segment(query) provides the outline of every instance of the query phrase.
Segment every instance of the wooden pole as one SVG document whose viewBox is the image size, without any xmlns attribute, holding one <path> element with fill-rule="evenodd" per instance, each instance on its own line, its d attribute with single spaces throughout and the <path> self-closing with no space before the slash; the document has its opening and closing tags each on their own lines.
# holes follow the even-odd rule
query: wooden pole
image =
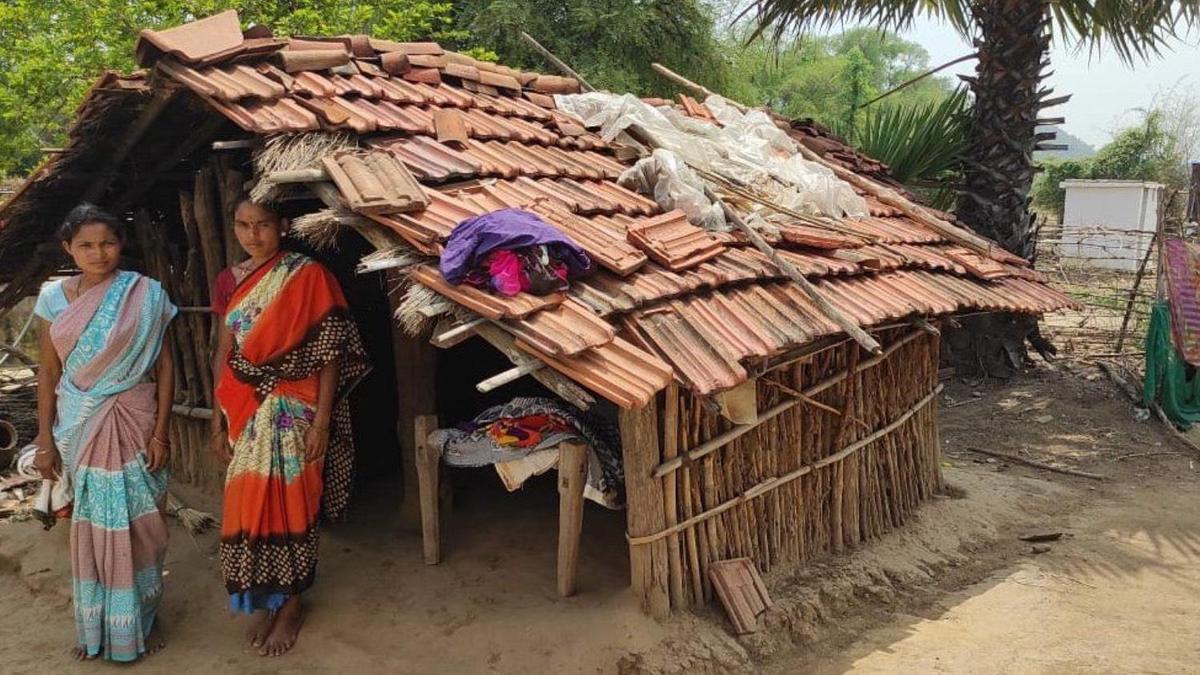
<svg viewBox="0 0 1200 675">
<path fill-rule="evenodd" d="M 702 99 L 712 96 L 716 96 L 715 92 L 676 73 L 659 63 L 656 62 L 651 64 L 651 68 L 657 73 L 683 87 L 690 90 Z M 739 111 L 746 112 L 750 108 L 738 102 L 727 99 L 725 99 Z"/>
<path fill-rule="evenodd" d="M 1158 240 L 1158 233 L 1157 228 L 1149 243 L 1147 250 L 1140 263 L 1128 295 L 1125 310 L 1115 346 L 1115 353 L 1121 355 L 1129 322 L 1131 317 L 1137 294 L 1139 288 L 1149 261 L 1156 245 L 1162 245 Z M 1163 218 L 1160 210 L 1159 218 Z"/>
<path fill-rule="evenodd" d="M 665 527 L 665 514 L 662 482 L 650 474 L 660 458 L 657 413 L 655 400 L 638 409 L 619 409 L 619 421 L 626 481 L 627 505 L 627 525 L 629 536 L 634 538 L 658 532 Z M 658 620 L 666 619 L 670 613 L 668 555 L 665 541 L 658 541 L 648 546 L 630 546 L 631 586 L 643 610 Z"/>
<path fill-rule="evenodd" d="M 414 443 L 416 450 L 416 471 L 418 476 L 424 562 L 428 565 L 436 565 L 440 560 L 439 476 L 441 456 L 440 449 L 428 445 L 428 435 L 437 428 L 437 418 L 433 415 L 419 415 L 414 420 Z"/>
<path fill-rule="evenodd" d="M 655 477 L 661 477 L 678 469 L 688 462 L 693 462 L 725 446 L 773 418 L 800 404 L 842 381 L 853 373 L 871 368 L 883 362 L 901 347 L 926 333 L 916 330 L 892 344 L 882 353 L 858 363 L 854 369 L 844 369 L 829 377 L 804 389 L 801 397 L 787 399 L 759 413 L 757 423 L 737 425 L 688 450 L 679 452 L 679 456 L 662 462 L 654 471 Z"/>
<path fill-rule="evenodd" d="M 680 399 L 680 390 L 677 382 L 673 379 L 664 392 L 664 402 L 662 424 L 662 455 L 664 459 L 670 459 L 678 455 L 678 435 Z M 668 538 L 669 585 L 670 597 L 672 607 L 686 607 L 687 603 L 684 591 L 684 579 L 680 541 L 678 535 Z M 674 472 L 663 477 L 663 485 L 666 526 L 670 527 L 676 524 L 678 519 L 677 478 Z"/>
<path fill-rule="evenodd" d="M 558 594 L 564 598 L 576 593 L 578 564 L 584 502 L 583 496 L 586 479 L 588 446 L 580 443 L 564 443 L 559 446 L 558 473 L 558 487 L 560 498 L 557 571 Z"/>
<path fill-rule="evenodd" d="M 973 53 L 957 58 L 936 67 L 908 80 L 881 94 L 869 101 L 859 106 L 859 109 L 867 107 L 912 85 L 949 67 L 978 57 L 978 52 Z"/>
<path fill-rule="evenodd" d="M 529 45 L 537 51 L 561 72 L 566 75 L 575 79 L 580 83 L 582 89 L 587 92 L 591 92 L 596 90 L 585 79 L 526 32 L 522 31 L 521 36 Z"/>
</svg>

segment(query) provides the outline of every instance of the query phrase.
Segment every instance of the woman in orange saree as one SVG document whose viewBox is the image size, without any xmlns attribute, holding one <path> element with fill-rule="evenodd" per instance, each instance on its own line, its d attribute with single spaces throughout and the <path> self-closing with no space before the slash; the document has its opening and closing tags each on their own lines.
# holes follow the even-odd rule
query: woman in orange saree
<svg viewBox="0 0 1200 675">
<path fill-rule="evenodd" d="M 294 645 L 302 620 L 301 593 L 312 585 L 316 569 L 319 520 L 340 520 L 346 508 L 352 480 L 354 452 L 346 393 L 369 370 L 368 360 L 339 285 L 330 272 L 307 256 L 279 248 L 284 223 L 274 212 L 244 199 L 235 211 L 235 234 L 251 259 L 223 273 L 214 292 L 214 311 L 222 316 L 216 364 L 215 395 L 221 413 L 214 416 L 213 450 L 229 463 L 226 477 L 220 550 L 222 573 L 233 611 L 259 615 L 248 637 L 263 655 L 281 655 Z"/>
</svg>

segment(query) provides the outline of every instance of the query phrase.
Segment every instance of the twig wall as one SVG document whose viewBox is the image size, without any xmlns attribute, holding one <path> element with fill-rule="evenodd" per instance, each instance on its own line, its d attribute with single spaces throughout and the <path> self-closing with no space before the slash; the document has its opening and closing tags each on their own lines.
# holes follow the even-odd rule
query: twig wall
<svg viewBox="0 0 1200 675">
<path fill-rule="evenodd" d="M 648 518 L 663 526 L 647 529 L 645 513 L 639 515 L 640 527 L 630 529 L 631 556 L 645 571 L 662 565 L 669 574 L 660 584 L 653 573 L 634 578 L 635 591 L 649 607 L 667 600 L 677 609 L 700 604 L 712 598 L 708 569 L 716 561 L 740 557 L 752 558 L 762 571 L 791 566 L 859 544 L 903 524 L 920 503 L 941 487 L 937 416 L 939 336 L 905 327 L 876 333 L 886 352 L 871 359 L 854 343 L 844 342 L 762 375 L 758 381 L 759 424 L 747 429 L 727 421 L 700 399 L 675 387 L 667 388 L 660 401 L 661 442 L 653 445 L 659 461 L 647 472 L 645 462 L 626 474 L 631 496 L 637 482 L 656 485 L 651 495 L 661 490 L 662 518 Z M 802 391 L 807 399 L 788 405 Z"/>
</svg>

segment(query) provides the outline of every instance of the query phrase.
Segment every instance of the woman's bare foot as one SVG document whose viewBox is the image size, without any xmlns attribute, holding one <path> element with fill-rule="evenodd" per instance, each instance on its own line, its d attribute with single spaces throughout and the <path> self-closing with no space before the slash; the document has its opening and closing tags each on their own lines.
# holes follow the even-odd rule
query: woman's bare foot
<svg viewBox="0 0 1200 675">
<path fill-rule="evenodd" d="M 81 661 L 92 660 L 98 657 L 98 655 L 88 655 L 84 647 L 78 646 L 74 646 L 70 652 L 73 659 L 77 661 Z"/>
<path fill-rule="evenodd" d="M 293 595 L 287 601 L 276 613 L 268 637 L 258 653 L 263 656 L 280 656 L 290 650 L 294 645 L 304 620 L 304 613 L 299 595 Z"/>
<path fill-rule="evenodd" d="M 256 648 L 262 647 L 270 632 L 273 622 L 274 614 L 265 610 L 260 610 L 255 612 L 251 620 L 250 626 L 246 634 L 247 639 L 252 646 Z"/>
<path fill-rule="evenodd" d="M 162 636 L 161 625 L 161 618 L 156 617 L 152 628 L 145 641 L 146 650 L 144 656 L 152 655 L 160 651 L 166 646 L 165 641 Z"/>
</svg>

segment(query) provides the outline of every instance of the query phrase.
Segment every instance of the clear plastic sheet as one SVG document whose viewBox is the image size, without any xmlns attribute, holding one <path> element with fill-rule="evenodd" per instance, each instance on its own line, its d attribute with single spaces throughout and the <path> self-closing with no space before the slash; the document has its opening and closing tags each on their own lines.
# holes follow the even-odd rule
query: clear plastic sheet
<svg viewBox="0 0 1200 675">
<path fill-rule="evenodd" d="M 649 156 L 645 157 L 621 174 L 618 180 L 620 185 L 643 194 L 652 195 L 656 203 L 664 210 L 680 209 L 686 214 L 690 223 L 708 230 L 723 231 L 730 229 L 720 205 L 713 202 L 706 197 L 702 180 L 670 150 L 657 149 Z"/>
<path fill-rule="evenodd" d="M 590 128 L 599 128 L 599 135 L 610 141 L 623 131 L 635 125 L 689 166 L 703 169 L 742 184 L 750 185 L 776 202 L 796 211 L 833 217 L 868 215 L 867 203 L 826 167 L 802 158 L 793 140 L 761 111 L 740 112 L 721 97 L 711 96 L 704 102 L 723 126 L 719 127 L 688 117 L 673 109 L 652 107 L 631 94 L 617 95 L 600 91 L 574 95 L 559 95 L 555 97 L 559 109 L 577 116 Z"/>
</svg>

